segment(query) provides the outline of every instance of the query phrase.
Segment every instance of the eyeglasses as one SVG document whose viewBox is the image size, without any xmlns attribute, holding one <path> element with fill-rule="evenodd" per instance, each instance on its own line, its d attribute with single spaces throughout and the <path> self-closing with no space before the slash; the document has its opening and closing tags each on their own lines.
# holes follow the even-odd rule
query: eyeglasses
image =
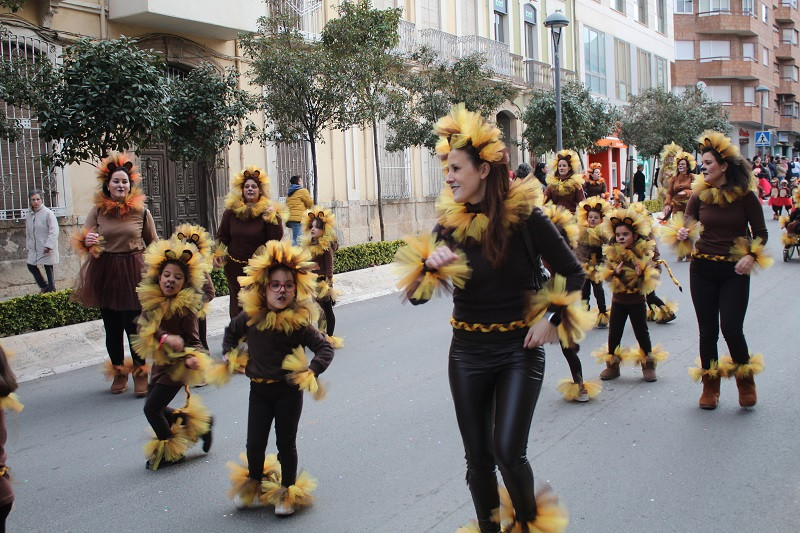
<svg viewBox="0 0 800 533">
<path fill-rule="evenodd" d="M 293 282 L 281 283 L 277 281 L 271 281 L 268 285 L 269 290 L 273 292 L 280 292 L 281 288 L 282 288 L 288 292 L 294 292 L 296 288 L 296 284 Z"/>
</svg>

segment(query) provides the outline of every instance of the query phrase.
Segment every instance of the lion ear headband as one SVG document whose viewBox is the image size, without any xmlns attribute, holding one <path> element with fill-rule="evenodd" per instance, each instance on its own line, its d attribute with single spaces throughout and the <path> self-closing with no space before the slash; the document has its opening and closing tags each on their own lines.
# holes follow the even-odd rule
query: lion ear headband
<svg viewBox="0 0 800 533">
<path fill-rule="evenodd" d="M 610 219 L 612 223 L 615 227 L 621 225 L 626 225 L 630 227 L 633 227 L 634 222 L 632 218 L 628 217 L 623 218 L 625 219 L 620 219 L 617 217 L 611 217 Z"/>
<path fill-rule="evenodd" d="M 319 211 L 318 213 L 309 212 L 308 217 L 313 220 L 314 218 L 318 219 L 323 220 L 324 216 L 324 212 L 323 211 Z"/>
<path fill-rule="evenodd" d="M 109 177 L 115 172 L 119 170 L 124 172 L 129 175 L 130 175 L 134 164 L 130 161 L 125 162 L 122 166 L 117 166 L 113 161 L 109 161 L 106 167 L 106 172 Z"/>
<path fill-rule="evenodd" d="M 189 236 L 179 231 L 176 235 L 178 239 L 196 244 L 199 242 L 200 238 L 199 234 L 195 233 Z"/>
<path fill-rule="evenodd" d="M 178 260 L 185 263 L 189 261 L 193 257 L 193 253 L 189 250 L 184 250 L 179 256 L 172 250 L 166 250 L 164 254 L 167 260 Z"/>
<path fill-rule="evenodd" d="M 252 172 L 248 171 L 250 170 L 245 170 L 243 174 L 245 179 L 254 178 L 258 179 L 260 175 L 260 171 L 259 170 L 255 170 Z"/>
</svg>

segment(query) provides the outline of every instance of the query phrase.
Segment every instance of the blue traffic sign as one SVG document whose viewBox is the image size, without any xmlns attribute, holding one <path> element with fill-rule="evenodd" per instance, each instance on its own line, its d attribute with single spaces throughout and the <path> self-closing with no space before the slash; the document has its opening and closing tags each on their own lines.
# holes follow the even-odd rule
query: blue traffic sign
<svg viewBox="0 0 800 533">
<path fill-rule="evenodd" d="M 755 136 L 755 146 L 759 146 L 768 147 L 772 145 L 771 140 L 771 131 L 756 131 Z"/>
</svg>

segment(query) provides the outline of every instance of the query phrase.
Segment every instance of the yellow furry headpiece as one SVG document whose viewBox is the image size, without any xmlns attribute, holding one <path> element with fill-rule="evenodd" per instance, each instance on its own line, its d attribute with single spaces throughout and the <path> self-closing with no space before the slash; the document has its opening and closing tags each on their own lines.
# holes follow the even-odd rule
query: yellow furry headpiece
<svg viewBox="0 0 800 533">
<path fill-rule="evenodd" d="M 186 266 L 188 271 L 188 277 L 185 281 L 184 288 L 190 287 L 196 291 L 201 291 L 206 280 L 205 275 L 207 263 L 207 259 L 192 242 L 184 242 L 176 237 L 153 241 L 145 251 L 143 257 L 145 265 L 143 276 L 157 285 L 163 265 L 168 261 L 178 261 Z"/>
<path fill-rule="evenodd" d="M 183 242 L 190 242 L 196 246 L 200 254 L 207 256 L 211 254 L 214 241 L 212 237 L 205 228 L 199 225 L 185 223 L 178 226 L 172 236 Z"/>
<path fill-rule="evenodd" d="M 659 155 L 662 166 L 666 164 L 669 165 L 669 163 L 665 163 L 666 158 L 670 156 L 674 156 L 679 153 L 683 151 L 682 147 L 674 142 L 664 145 Z"/>
<path fill-rule="evenodd" d="M 677 168 L 678 163 L 682 160 L 686 161 L 688 168 L 688 172 L 694 171 L 696 167 L 696 161 L 693 155 L 687 152 L 681 151 L 676 154 L 674 160 L 675 167 Z"/>
<path fill-rule="evenodd" d="M 597 196 L 584 200 L 578 204 L 575 215 L 580 226 L 588 226 L 588 213 L 593 212 L 600 213 L 601 219 L 605 218 L 606 214 L 612 209 L 611 205 L 605 200 Z"/>
<path fill-rule="evenodd" d="M 648 238 L 652 232 L 652 218 L 644 214 L 635 207 L 627 207 L 629 208 L 618 207 L 607 212 L 604 222 L 612 235 L 614 235 L 616 228 L 622 225 L 629 227 L 638 238 Z"/>
<path fill-rule="evenodd" d="M 459 103 L 451 108 L 450 113 L 440 118 L 434 126 L 434 133 L 440 137 L 436 145 L 436 153 L 442 161 L 446 160 L 450 150 L 461 149 L 471 144 L 478 153 L 481 160 L 493 163 L 508 163 L 508 154 L 505 143 L 501 140 L 502 131 L 496 126 L 491 124 L 477 112 L 468 111 L 464 103 Z"/>
<path fill-rule="evenodd" d="M 98 168 L 97 179 L 102 187 L 107 183 L 113 173 L 118 171 L 122 171 L 126 173 L 131 181 L 132 185 L 138 185 L 141 181 L 141 175 L 136 167 L 134 166 L 132 158 L 125 152 L 112 152 L 108 157 L 104 158 Z"/>
<path fill-rule="evenodd" d="M 306 210 L 302 225 L 303 233 L 310 235 L 312 224 L 314 220 L 321 220 L 323 227 L 323 236 L 318 239 L 318 241 L 325 240 L 331 242 L 336 240 L 336 221 L 335 214 L 329 209 L 316 205 Z"/>
<path fill-rule="evenodd" d="M 231 192 L 237 192 L 240 197 L 242 196 L 242 192 L 245 181 L 249 179 L 255 179 L 259 185 L 261 194 L 263 196 L 269 196 L 269 188 L 270 180 L 268 174 L 262 169 L 252 165 L 247 168 L 234 175 L 230 182 Z"/>
<path fill-rule="evenodd" d="M 244 267 L 245 276 L 238 277 L 243 292 L 256 292 L 262 299 L 266 288 L 269 283 L 269 270 L 277 266 L 282 266 L 292 271 L 297 285 L 296 296 L 297 301 L 315 297 L 316 281 L 316 275 L 311 271 L 317 266 L 311 259 L 310 252 L 299 247 L 292 246 L 290 242 L 271 240 L 259 248 L 249 260 L 248 265 Z"/>
<path fill-rule="evenodd" d="M 740 156 L 739 148 L 731 143 L 731 139 L 720 132 L 712 130 L 705 130 L 698 138 L 699 145 L 698 149 L 702 152 L 710 149 L 718 153 L 723 160 Z"/>
<path fill-rule="evenodd" d="M 557 167 L 560 160 L 565 160 L 569 163 L 571 170 L 571 174 L 575 174 L 579 173 L 581 165 L 580 156 L 575 151 L 568 149 L 555 153 L 555 156 L 548 161 L 548 166 L 554 175 L 558 176 L 558 169 Z"/>
<path fill-rule="evenodd" d="M 592 162 L 589 166 L 589 173 L 591 174 L 594 170 L 598 169 L 602 171 L 602 169 L 603 165 L 601 163 L 597 162 L 593 163 Z"/>
</svg>

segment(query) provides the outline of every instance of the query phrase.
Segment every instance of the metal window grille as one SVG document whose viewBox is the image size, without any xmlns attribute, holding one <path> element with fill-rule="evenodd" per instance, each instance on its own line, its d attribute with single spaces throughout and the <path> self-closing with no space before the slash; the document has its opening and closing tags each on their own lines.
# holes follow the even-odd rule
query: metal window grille
<svg viewBox="0 0 800 533">
<path fill-rule="evenodd" d="M 267 9 L 268 15 L 281 12 L 286 13 L 287 11 L 297 16 L 297 25 L 296 29 L 302 34 L 305 39 L 312 41 L 319 41 L 324 23 L 323 0 L 267 0 Z"/>
<path fill-rule="evenodd" d="M 44 191 L 44 204 L 57 215 L 68 215 L 64 172 L 62 168 L 43 166 L 39 157 L 52 151 L 52 147 L 40 139 L 38 119 L 30 109 L 14 107 L 1 100 L 0 105 L 9 121 L 15 122 L 21 131 L 21 138 L 16 141 L 0 140 L 0 219 L 22 219 L 29 207 L 28 193 L 36 188 Z M 40 39 L 9 33 L 3 35 L 0 41 L 0 55 L 7 60 L 26 58 L 31 62 L 48 61 L 55 63 L 58 58 L 58 46 Z"/>
<path fill-rule="evenodd" d="M 306 188 L 313 191 L 313 183 L 312 162 L 309 154 L 308 143 L 304 141 L 278 143 L 276 146 L 277 155 L 276 168 L 277 166 L 278 193 L 279 197 L 285 198 L 288 192 L 290 176 L 297 175 L 301 177 Z"/>
<path fill-rule="evenodd" d="M 379 123 L 378 128 L 379 162 L 381 174 L 382 198 L 385 199 L 406 198 L 410 197 L 410 177 L 411 171 L 409 154 L 407 149 L 395 152 L 389 152 L 385 149 L 387 133 L 388 128 L 385 123 Z"/>
<path fill-rule="evenodd" d="M 431 154 L 428 150 L 423 153 L 428 156 L 427 173 L 427 180 L 428 184 L 427 197 L 437 197 L 444 185 L 444 172 L 443 172 L 440 159 L 435 154 Z"/>
</svg>

